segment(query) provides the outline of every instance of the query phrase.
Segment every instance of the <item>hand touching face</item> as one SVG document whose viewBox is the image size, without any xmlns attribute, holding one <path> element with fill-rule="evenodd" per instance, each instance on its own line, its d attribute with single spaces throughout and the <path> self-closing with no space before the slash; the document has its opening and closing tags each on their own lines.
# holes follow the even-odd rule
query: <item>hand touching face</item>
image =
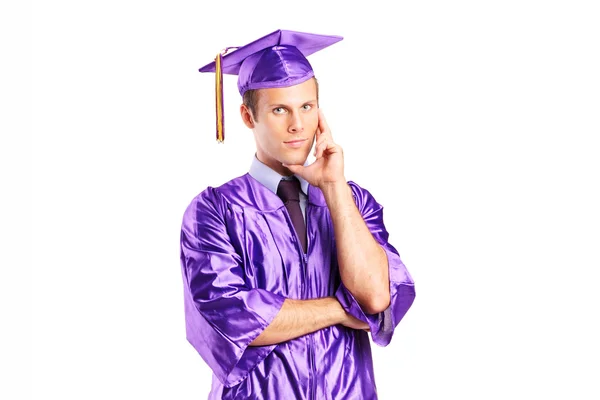
<svg viewBox="0 0 600 400">
<path fill-rule="evenodd" d="M 340 145 L 336 144 L 333 139 L 329 126 L 321 109 L 318 109 L 318 122 L 314 154 L 316 158 L 315 162 L 306 167 L 298 164 L 289 164 L 283 163 L 289 170 L 307 180 L 311 185 L 323 188 L 324 185 L 342 182 L 346 182 L 344 175 L 344 167 L 343 150 Z"/>
</svg>

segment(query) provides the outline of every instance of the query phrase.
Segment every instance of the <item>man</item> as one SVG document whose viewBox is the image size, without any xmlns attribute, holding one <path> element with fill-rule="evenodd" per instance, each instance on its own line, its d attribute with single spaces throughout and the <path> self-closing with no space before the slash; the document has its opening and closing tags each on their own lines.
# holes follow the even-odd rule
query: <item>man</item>
<svg viewBox="0 0 600 400">
<path fill-rule="evenodd" d="M 243 121 L 253 132 L 257 147 L 249 172 L 216 188 L 209 187 L 193 199 L 184 214 L 181 236 L 181 260 L 183 273 L 187 338 L 214 372 L 210 399 L 377 399 L 368 331 L 376 344 L 384 346 L 390 342 L 395 328 L 412 304 L 415 294 L 413 281 L 388 237 L 383 221 L 383 209 L 368 191 L 344 177 L 343 149 L 335 143 L 324 116 L 318 107 L 318 86 L 312 68 L 305 57 L 338 41 L 341 37 L 277 31 L 224 56 L 220 53 L 214 62 L 202 68 L 201 72 L 217 72 L 217 136 L 224 140 L 220 73 L 239 74 L 238 87 L 245 102 L 240 108 Z M 308 166 L 306 161 L 314 142 L 316 161 Z"/>
</svg>

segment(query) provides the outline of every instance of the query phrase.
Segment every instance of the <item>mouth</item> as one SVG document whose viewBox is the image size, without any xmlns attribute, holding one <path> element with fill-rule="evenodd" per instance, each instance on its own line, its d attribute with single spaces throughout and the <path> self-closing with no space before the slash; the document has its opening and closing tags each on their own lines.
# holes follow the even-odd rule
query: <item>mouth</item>
<svg viewBox="0 0 600 400">
<path fill-rule="evenodd" d="M 295 144 L 300 143 L 306 141 L 306 139 L 297 139 L 299 140 L 294 140 L 285 142 L 283 143 L 290 144 Z"/>
<path fill-rule="evenodd" d="M 304 146 L 304 142 L 308 139 L 297 139 L 299 140 L 294 140 L 286 142 L 283 143 L 289 148 L 298 149 L 299 149 L 303 147 Z"/>
</svg>

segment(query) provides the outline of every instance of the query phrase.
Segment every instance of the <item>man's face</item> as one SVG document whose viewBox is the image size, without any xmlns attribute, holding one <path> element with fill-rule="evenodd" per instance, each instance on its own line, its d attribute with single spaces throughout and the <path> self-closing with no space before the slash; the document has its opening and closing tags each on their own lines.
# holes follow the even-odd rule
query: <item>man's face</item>
<svg viewBox="0 0 600 400">
<path fill-rule="evenodd" d="M 298 85 L 282 88 L 259 89 L 256 111 L 256 118 L 253 122 L 253 130 L 256 142 L 258 159 L 282 175 L 292 175 L 291 171 L 281 165 L 282 162 L 288 164 L 304 164 L 312 147 L 318 125 L 317 87 L 314 79 L 310 79 Z"/>
</svg>

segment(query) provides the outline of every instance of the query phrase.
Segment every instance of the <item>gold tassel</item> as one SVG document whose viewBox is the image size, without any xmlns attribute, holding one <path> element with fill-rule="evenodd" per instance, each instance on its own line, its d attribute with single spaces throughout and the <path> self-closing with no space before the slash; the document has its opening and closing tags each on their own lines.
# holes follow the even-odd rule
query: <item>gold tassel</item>
<svg viewBox="0 0 600 400">
<path fill-rule="evenodd" d="M 217 142 L 222 143 L 224 142 L 224 118 L 223 95 L 223 85 L 222 60 L 222 52 L 219 52 L 215 58 L 216 68 L 215 74 L 216 78 L 216 134 Z"/>
</svg>

